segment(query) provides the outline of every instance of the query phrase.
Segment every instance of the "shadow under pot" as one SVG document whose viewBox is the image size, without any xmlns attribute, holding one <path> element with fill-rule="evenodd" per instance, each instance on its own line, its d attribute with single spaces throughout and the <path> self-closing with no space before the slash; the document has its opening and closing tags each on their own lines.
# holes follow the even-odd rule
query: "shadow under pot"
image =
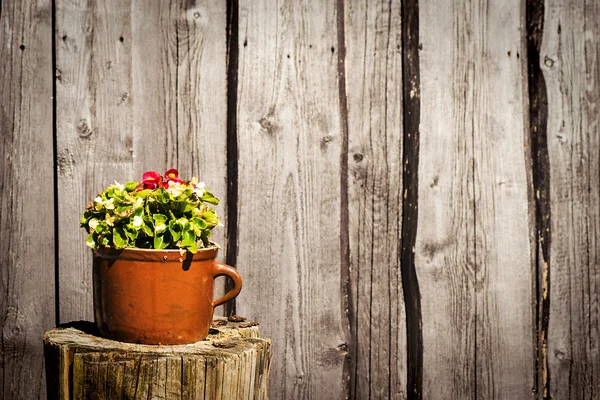
<svg viewBox="0 0 600 400">
<path fill-rule="evenodd" d="M 215 307 L 235 298 L 240 293 L 242 286 L 242 278 L 234 268 L 216 261 L 218 248 L 214 246 L 204 249 L 199 249 L 196 254 L 174 250 L 161 250 L 128 248 L 121 250 L 110 248 L 101 248 L 93 250 L 93 280 L 95 321 L 103 337 L 124 342 L 147 344 L 183 344 L 196 342 L 204 339 L 208 334 Z M 234 287 L 221 298 L 214 300 L 214 278 L 225 275 L 234 281 Z"/>
</svg>

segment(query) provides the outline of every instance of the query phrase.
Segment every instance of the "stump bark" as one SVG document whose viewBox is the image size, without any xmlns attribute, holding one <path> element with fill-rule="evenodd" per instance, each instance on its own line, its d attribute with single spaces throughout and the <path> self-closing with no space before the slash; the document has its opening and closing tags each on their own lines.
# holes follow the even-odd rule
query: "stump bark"
<svg viewBox="0 0 600 400">
<path fill-rule="evenodd" d="M 44 338 L 48 399 L 249 399 L 267 399 L 268 379 L 271 354 L 269 339 L 260 338 L 258 328 L 254 323 L 240 322 L 230 322 L 224 319 L 218 319 L 212 322 L 215 327 L 204 341 L 186 345 L 159 346 L 122 343 L 98 337 L 84 327 L 57 328 L 47 332 Z"/>
</svg>

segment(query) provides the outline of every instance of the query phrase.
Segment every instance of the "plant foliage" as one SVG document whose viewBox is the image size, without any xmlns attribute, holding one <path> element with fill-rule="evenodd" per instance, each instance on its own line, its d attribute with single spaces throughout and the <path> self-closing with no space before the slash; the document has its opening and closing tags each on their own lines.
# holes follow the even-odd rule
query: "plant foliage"
<svg viewBox="0 0 600 400">
<path fill-rule="evenodd" d="M 171 169 L 163 176 L 153 171 L 146 172 L 141 183 L 128 181 L 125 185 L 115 182 L 89 203 L 79 223 L 88 233 L 86 244 L 93 249 L 106 246 L 118 249 L 129 248 L 162 249 L 185 249 L 195 254 L 199 248 L 210 246 L 211 230 L 216 226 L 223 226 L 212 205 L 217 205 L 220 201 L 194 177 L 190 182 L 179 179 L 177 170 Z"/>
</svg>

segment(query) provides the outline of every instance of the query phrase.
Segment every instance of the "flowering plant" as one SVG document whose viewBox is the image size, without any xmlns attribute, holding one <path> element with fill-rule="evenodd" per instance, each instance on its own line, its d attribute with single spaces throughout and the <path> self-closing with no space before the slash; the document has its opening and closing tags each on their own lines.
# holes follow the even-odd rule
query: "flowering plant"
<svg viewBox="0 0 600 400">
<path fill-rule="evenodd" d="M 79 224 L 89 233 L 86 243 L 91 248 L 109 246 L 117 249 L 130 248 L 163 249 L 185 249 L 195 254 L 199 247 L 206 247 L 210 246 L 211 230 L 216 226 L 223 226 L 211 205 L 216 205 L 220 202 L 204 185 L 195 178 L 189 181 L 180 180 L 177 169 L 170 169 L 162 176 L 154 171 L 143 173 L 143 182 L 128 182 L 124 185 L 115 182 L 88 204 Z"/>
</svg>

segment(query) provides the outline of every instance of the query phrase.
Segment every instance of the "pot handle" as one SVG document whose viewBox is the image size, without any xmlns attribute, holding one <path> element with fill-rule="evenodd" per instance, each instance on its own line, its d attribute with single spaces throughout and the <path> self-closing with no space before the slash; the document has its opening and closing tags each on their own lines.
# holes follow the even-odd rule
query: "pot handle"
<svg viewBox="0 0 600 400">
<path fill-rule="evenodd" d="M 237 296 L 240 292 L 242 288 L 242 279 L 240 275 L 235 268 L 228 265 L 217 262 L 214 269 L 214 278 L 221 276 L 227 276 L 232 279 L 234 283 L 234 287 L 222 297 L 214 301 L 213 302 L 213 308 L 225 303 L 231 300 Z"/>
</svg>

